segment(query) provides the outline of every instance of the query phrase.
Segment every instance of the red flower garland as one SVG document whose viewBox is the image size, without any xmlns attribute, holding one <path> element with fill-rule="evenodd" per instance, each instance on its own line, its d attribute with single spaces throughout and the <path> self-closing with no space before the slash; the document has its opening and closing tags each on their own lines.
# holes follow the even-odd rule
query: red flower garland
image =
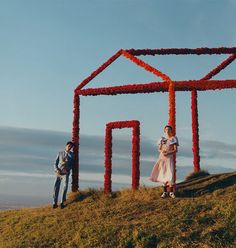
<svg viewBox="0 0 236 248">
<path fill-rule="evenodd" d="M 174 135 L 175 135 L 176 127 L 176 121 L 175 116 L 176 112 L 175 101 L 175 93 L 174 82 L 170 81 L 169 84 L 168 90 L 169 94 L 169 119 L 168 124 L 172 126 Z"/>
<path fill-rule="evenodd" d="M 78 155 L 79 147 L 79 128 L 80 110 L 80 98 L 75 92 L 74 97 L 74 111 L 73 109 L 74 114 L 73 125 L 72 136 L 72 140 L 75 145 L 74 148 L 74 154 L 75 158 L 74 163 L 72 170 L 72 191 L 75 192 L 78 190 L 79 186 L 79 159 Z"/>
<path fill-rule="evenodd" d="M 112 170 L 112 129 L 130 128 L 134 129 L 132 131 L 132 187 L 134 190 L 138 189 L 139 185 L 140 172 L 139 167 L 140 161 L 139 163 L 140 153 L 140 122 L 136 120 L 132 120 L 130 121 L 123 121 L 111 122 L 107 124 L 106 125 L 105 147 L 104 150 L 105 155 L 105 159 L 104 163 L 105 163 L 104 185 L 104 192 L 107 193 L 111 192 L 112 188 L 111 186 L 112 184 L 111 178 Z"/>
<path fill-rule="evenodd" d="M 111 186 L 112 182 L 111 182 L 112 164 L 112 130 L 107 124 L 106 126 L 105 144 L 105 151 L 104 149 L 105 155 L 105 166 L 104 183 L 104 192 L 106 193 L 111 192 Z"/>
<path fill-rule="evenodd" d="M 87 84 L 100 73 L 113 62 L 121 55 L 121 51 L 123 50 L 119 50 L 118 52 L 111 57 L 103 64 L 90 75 L 90 76 L 83 80 L 75 90 L 76 91 L 81 89 Z"/>
<path fill-rule="evenodd" d="M 169 82 L 150 82 L 152 83 L 140 84 L 134 84 L 117 86 L 97 88 L 92 88 L 84 89 L 77 91 L 77 95 L 89 96 L 106 95 L 129 94 L 144 93 L 165 92 L 169 92 Z M 199 91 L 214 90 L 220 90 L 230 88 L 236 88 L 236 80 L 189 80 L 185 81 L 173 81 L 174 85 L 175 91 L 191 91 L 195 89 Z"/>
<path fill-rule="evenodd" d="M 162 78 L 165 81 L 170 81 L 171 79 L 165 74 L 153 67 L 143 61 L 142 60 L 135 57 L 126 51 L 124 50 L 122 50 L 122 55 L 123 55 L 139 66 L 144 68 L 145 70 L 150 72 L 157 76 Z"/>
<path fill-rule="evenodd" d="M 195 90 L 194 89 L 191 93 L 191 101 L 192 119 L 192 139 L 193 147 L 192 145 L 193 156 L 194 172 L 196 172 L 200 170 L 200 165 L 199 146 L 199 132 L 198 117 L 197 98 L 197 91 Z"/>
<path fill-rule="evenodd" d="M 226 59 L 224 61 L 211 71 L 205 76 L 201 79 L 204 80 L 208 80 L 210 79 L 217 74 L 222 70 L 225 68 L 232 62 L 236 59 L 236 54 L 233 54 Z"/>
<path fill-rule="evenodd" d="M 168 123 L 173 129 L 173 133 L 175 136 L 176 130 L 176 108 L 175 95 L 175 91 L 174 82 L 170 80 L 168 89 L 169 95 L 169 119 Z M 176 155 L 174 155 L 174 186 L 176 182 Z"/>
<path fill-rule="evenodd" d="M 221 47 L 219 48 L 193 48 L 195 49 L 187 48 L 174 48 L 154 49 L 127 49 L 126 51 L 135 56 L 146 55 L 153 55 L 151 56 L 160 55 L 188 55 L 192 54 L 201 55 L 206 54 L 210 55 L 215 54 L 229 54 L 236 53 L 236 47 L 230 47 L 232 48 L 225 47 Z"/>
</svg>

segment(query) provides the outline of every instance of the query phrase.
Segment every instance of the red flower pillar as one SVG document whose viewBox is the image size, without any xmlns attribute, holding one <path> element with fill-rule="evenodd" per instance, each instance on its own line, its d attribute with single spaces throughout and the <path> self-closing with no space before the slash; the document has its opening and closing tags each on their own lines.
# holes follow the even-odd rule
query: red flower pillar
<svg viewBox="0 0 236 248">
<path fill-rule="evenodd" d="M 191 101 L 192 119 L 192 146 L 193 156 L 194 172 L 198 172 L 200 169 L 200 165 L 199 146 L 199 133 L 198 114 L 198 109 L 197 94 L 197 90 L 193 90 L 191 93 Z"/>
<path fill-rule="evenodd" d="M 132 134 L 132 187 L 135 191 L 136 190 L 139 188 L 140 170 L 140 124 L 139 122 L 135 122 L 133 127 Z"/>
<path fill-rule="evenodd" d="M 169 92 L 169 122 L 168 120 L 169 125 L 171 125 L 173 129 L 173 133 L 175 136 L 176 132 L 176 116 L 175 95 L 174 83 L 175 82 L 171 81 L 169 83 L 168 94 Z"/>
<path fill-rule="evenodd" d="M 79 185 L 79 158 L 78 154 L 79 150 L 79 133 L 80 127 L 79 129 L 80 110 L 80 98 L 75 92 L 74 97 L 74 111 L 73 109 L 74 116 L 73 123 L 72 136 L 72 140 L 75 145 L 74 148 L 74 154 L 75 158 L 74 163 L 72 170 L 72 192 L 74 192 L 78 191 Z"/>
<path fill-rule="evenodd" d="M 200 152 L 199 143 L 199 132 L 198 113 L 198 106 L 197 95 L 197 91 L 195 88 L 191 93 L 191 99 L 192 119 L 192 146 L 193 156 L 194 172 L 196 172 L 200 171 L 200 159 L 199 150 Z M 202 80 L 208 80 L 210 79 L 217 74 L 235 60 L 236 56 L 236 54 L 232 54 L 220 64 L 201 79 Z M 218 85 L 216 84 L 211 88 L 216 89 Z"/>
<path fill-rule="evenodd" d="M 168 93 L 169 99 L 169 119 L 168 123 L 173 129 L 173 133 L 175 136 L 176 132 L 176 108 L 175 93 L 174 82 L 170 80 L 169 83 Z M 174 154 L 174 188 L 176 191 L 176 154 Z"/>
<path fill-rule="evenodd" d="M 131 121 L 123 121 L 113 122 L 106 124 L 105 146 L 104 150 L 105 156 L 105 164 L 104 185 L 104 192 L 109 194 L 112 190 L 112 182 L 111 178 L 112 170 L 112 129 L 119 128 L 119 129 L 124 128 L 132 128 L 132 189 L 137 190 L 139 186 L 140 172 L 140 168 L 139 170 L 140 164 L 140 125 L 139 121 L 133 120 Z"/>
<path fill-rule="evenodd" d="M 111 188 L 112 180 L 111 182 L 112 164 L 112 131 L 111 126 L 110 128 L 108 123 L 106 126 L 105 144 L 105 167 L 104 184 L 104 192 L 107 193 L 111 192 Z"/>
</svg>

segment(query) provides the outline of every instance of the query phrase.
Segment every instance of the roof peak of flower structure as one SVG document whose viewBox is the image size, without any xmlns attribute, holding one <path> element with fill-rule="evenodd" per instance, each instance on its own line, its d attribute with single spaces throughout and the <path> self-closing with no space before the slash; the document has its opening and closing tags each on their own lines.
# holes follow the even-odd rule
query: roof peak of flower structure
<svg viewBox="0 0 236 248">
<path fill-rule="evenodd" d="M 210 48 L 205 47 L 201 48 L 170 48 L 148 49 L 133 49 L 135 48 L 127 49 L 121 49 L 118 51 L 104 63 L 93 72 L 79 84 L 75 90 L 75 94 L 82 95 L 83 88 L 93 79 L 114 62 L 118 57 L 123 56 L 130 60 L 138 66 L 155 75 L 160 78 L 165 82 L 169 82 L 172 80 L 168 76 L 152 66 L 140 59 L 135 56 L 140 56 L 171 55 L 210 55 L 217 54 L 215 55 L 224 54 L 229 54 L 230 56 L 226 59 L 219 65 L 202 78 L 202 80 L 209 80 L 230 64 L 236 57 L 236 47 L 226 47 Z M 96 88 L 92 88 L 90 89 L 96 90 Z M 129 86 L 128 84 L 123 86 Z M 114 87 L 119 87 L 118 85 Z M 103 88 L 106 89 L 107 87 Z"/>
</svg>

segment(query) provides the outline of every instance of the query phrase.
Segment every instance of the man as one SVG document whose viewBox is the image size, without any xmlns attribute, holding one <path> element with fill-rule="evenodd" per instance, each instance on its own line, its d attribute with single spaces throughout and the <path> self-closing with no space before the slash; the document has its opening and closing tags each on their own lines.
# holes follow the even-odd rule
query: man
<svg viewBox="0 0 236 248">
<path fill-rule="evenodd" d="M 74 146 L 73 142 L 70 141 L 66 143 L 65 150 L 58 153 L 54 167 L 54 169 L 56 174 L 56 178 L 54 187 L 53 204 L 53 208 L 57 208 L 58 206 L 58 199 L 60 188 L 60 187 L 62 181 L 64 185 L 63 192 L 60 206 L 62 210 L 65 206 L 64 204 L 66 200 L 66 196 L 68 188 L 69 178 L 70 172 L 72 168 L 74 160 L 74 154 L 72 150 Z"/>
</svg>

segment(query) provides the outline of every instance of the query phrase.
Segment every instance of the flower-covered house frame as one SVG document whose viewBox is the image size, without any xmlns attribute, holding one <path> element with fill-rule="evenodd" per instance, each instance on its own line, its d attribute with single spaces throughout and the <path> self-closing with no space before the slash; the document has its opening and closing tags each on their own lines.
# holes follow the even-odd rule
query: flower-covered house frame
<svg viewBox="0 0 236 248">
<path fill-rule="evenodd" d="M 191 91 L 192 130 L 192 140 L 193 162 L 193 166 L 195 172 L 200 170 L 199 141 L 198 107 L 197 91 L 202 91 L 232 88 L 236 88 L 236 79 L 222 80 L 211 80 L 213 77 L 235 60 L 236 56 L 236 47 L 221 47 L 219 48 L 176 48 L 154 49 L 136 49 L 120 50 L 110 58 L 89 76 L 82 81 L 74 91 L 74 114 L 72 135 L 72 139 L 75 144 L 75 161 L 72 174 L 72 191 L 77 191 L 79 187 L 79 144 L 80 140 L 79 136 L 80 126 L 80 100 L 81 96 L 113 95 L 122 94 L 152 93 L 157 92 L 168 92 L 169 96 L 169 119 L 168 123 L 173 127 L 175 133 L 176 126 L 175 107 L 175 91 Z M 212 55 L 215 54 L 228 54 L 229 56 L 225 60 L 203 77 L 198 80 L 173 81 L 165 74 L 137 57 L 142 55 L 145 56 L 149 55 L 153 56 L 158 55 Z M 142 84 L 134 84 L 97 88 L 89 88 L 83 89 L 87 84 L 116 60 L 120 55 L 125 57 L 137 65 L 152 73 L 163 80 L 163 82 L 154 82 Z M 175 170 L 175 180 L 176 178 L 176 168 Z"/>
</svg>

